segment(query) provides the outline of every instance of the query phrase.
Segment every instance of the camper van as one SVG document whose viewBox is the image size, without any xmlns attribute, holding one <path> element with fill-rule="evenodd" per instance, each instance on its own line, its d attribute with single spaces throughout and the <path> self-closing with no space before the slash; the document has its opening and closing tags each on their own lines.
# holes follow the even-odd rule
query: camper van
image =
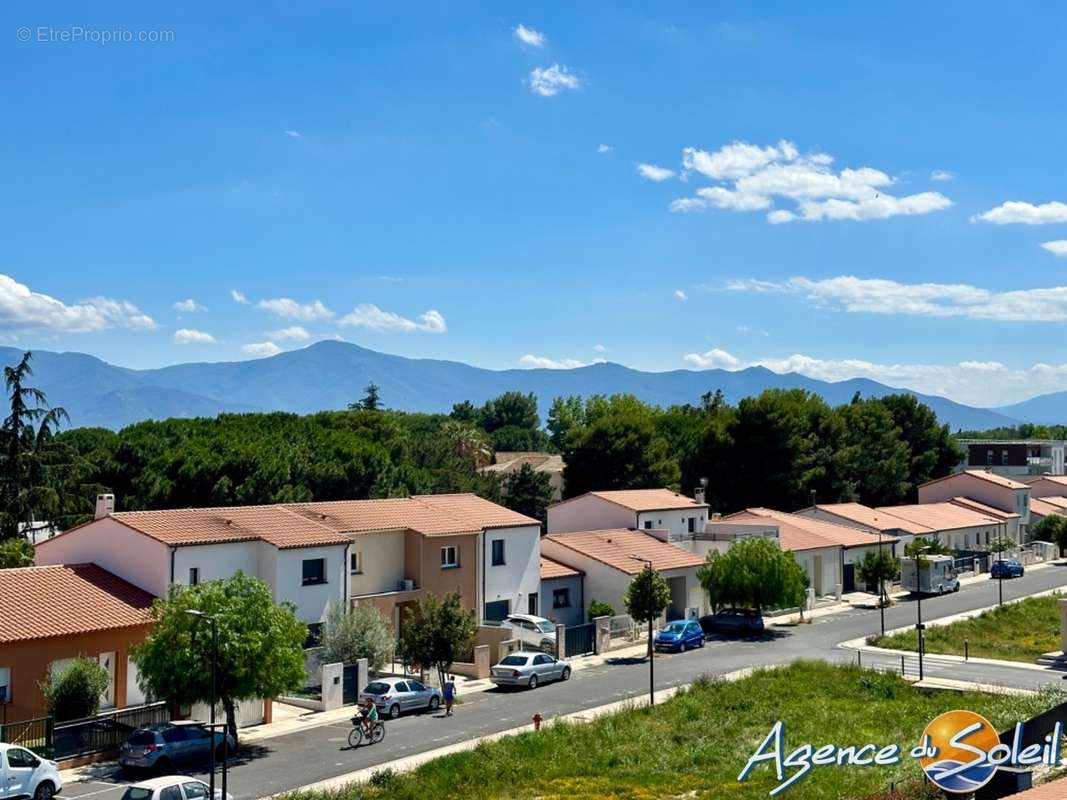
<svg viewBox="0 0 1067 800">
<path fill-rule="evenodd" d="M 901 558 L 901 585 L 903 589 L 912 593 L 941 595 L 946 593 L 959 591 L 960 584 L 953 557 L 945 555 L 923 556 L 921 565 L 913 558 Z"/>
</svg>

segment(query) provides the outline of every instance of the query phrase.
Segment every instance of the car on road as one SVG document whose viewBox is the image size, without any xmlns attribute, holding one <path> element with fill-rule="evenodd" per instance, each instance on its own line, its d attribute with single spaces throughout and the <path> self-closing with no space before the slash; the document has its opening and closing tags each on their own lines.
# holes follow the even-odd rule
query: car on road
<svg viewBox="0 0 1067 800">
<path fill-rule="evenodd" d="M 706 634 L 717 633 L 736 636 L 761 636 L 765 630 L 764 621 L 759 612 L 751 609 L 741 609 L 731 608 L 720 610 L 712 614 L 700 618 L 699 625 Z"/>
<path fill-rule="evenodd" d="M 197 779 L 182 775 L 168 775 L 154 778 L 127 786 L 120 800 L 206 800 L 210 795 L 210 788 L 208 784 Z M 214 794 L 215 800 L 224 800 L 223 795 L 221 788 L 216 788 Z M 225 800 L 233 800 L 233 795 L 227 792 L 225 796 Z"/>
<path fill-rule="evenodd" d="M 553 622 L 545 618 L 528 614 L 510 614 L 500 623 L 501 627 L 513 631 L 513 638 L 517 639 L 522 642 L 525 648 L 539 650 L 550 653 L 556 653 L 556 627 Z"/>
<path fill-rule="evenodd" d="M 443 701 L 440 689 L 425 686 L 419 680 L 392 677 L 373 680 L 359 695 L 358 700 L 360 705 L 369 699 L 374 703 L 380 713 L 395 720 L 402 713 L 412 711 L 436 711 Z"/>
<path fill-rule="evenodd" d="M 213 734 L 205 724 L 197 721 L 171 721 L 134 729 L 120 749 L 119 764 L 126 771 L 155 771 L 161 773 L 169 773 L 175 765 L 203 764 L 210 761 L 212 746 L 219 758 L 222 753 L 223 732 L 217 729 Z M 236 743 L 232 736 L 225 734 L 230 754 L 236 749 Z"/>
<path fill-rule="evenodd" d="M 523 686 L 533 689 L 542 683 L 554 680 L 566 681 L 570 678 L 571 668 L 568 663 L 542 652 L 517 651 L 506 656 L 490 670 L 490 681 L 497 686 Z"/>
<path fill-rule="evenodd" d="M 56 762 L 41 757 L 26 748 L 6 743 L 0 743 L 0 798 L 7 800 L 14 798 L 31 798 L 35 800 L 50 800 L 63 789 L 63 781 Z"/>
<path fill-rule="evenodd" d="M 656 650 L 684 652 L 689 649 L 703 647 L 705 643 L 705 634 L 699 623 L 695 621 L 676 620 L 671 622 L 662 630 L 655 634 L 654 645 Z"/>
<path fill-rule="evenodd" d="M 990 574 L 993 579 L 1022 577 L 1024 574 L 1024 567 L 1022 563 L 1016 560 L 1005 559 L 993 562 L 990 570 Z"/>
</svg>

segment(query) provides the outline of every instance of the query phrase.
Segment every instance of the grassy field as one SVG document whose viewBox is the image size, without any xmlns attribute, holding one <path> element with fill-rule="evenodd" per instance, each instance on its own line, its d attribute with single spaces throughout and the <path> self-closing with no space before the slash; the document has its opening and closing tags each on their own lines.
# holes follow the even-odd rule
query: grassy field
<svg viewBox="0 0 1067 800">
<path fill-rule="evenodd" d="M 897 676 L 819 662 L 798 662 L 784 669 L 761 671 L 744 680 L 732 683 L 699 680 L 691 689 L 656 707 L 653 714 L 634 708 L 583 725 L 554 723 L 539 732 L 514 736 L 429 762 L 409 773 L 378 772 L 369 784 L 302 797 L 318 800 L 400 800 L 500 798 L 694 798 L 752 800 L 765 797 L 777 783 L 772 766 L 761 765 L 744 784 L 736 778 L 778 719 L 786 723 L 786 753 L 803 744 L 900 744 L 906 757 L 895 767 L 844 768 L 819 767 L 781 795 L 792 800 L 912 799 L 926 796 L 918 786 L 919 766 L 905 754 L 917 742 L 927 722 L 943 711 L 964 707 L 983 714 L 1003 729 L 1067 699 L 1063 692 L 1023 697 L 917 691 Z M 890 782 L 915 788 L 906 794 L 888 795 Z"/>
<path fill-rule="evenodd" d="M 964 641 L 969 642 L 969 656 L 1034 663 L 1043 653 L 1061 649 L 1060 618 L 1057 603 L 1062 594 L 1027 599 L 984 612 L 976 617 L 947 625 L 927 627 L 925 636 L 927 652 L 964 655 Z M 916 630 L 910 630 L 904 633 L 872 639 L 873 644 L 892 649 L 918 651 Z"/>
</svg>

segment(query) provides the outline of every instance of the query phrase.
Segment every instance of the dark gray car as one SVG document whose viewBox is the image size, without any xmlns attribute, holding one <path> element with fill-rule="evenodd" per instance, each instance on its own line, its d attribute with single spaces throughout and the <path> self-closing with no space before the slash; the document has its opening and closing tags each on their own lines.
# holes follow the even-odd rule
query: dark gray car
<svg viewBox="0 0 1067 800">
<path fill-rule="evenodd" d="M 177 721 L 157 724 L 135 730 L 120 749 L 119 763 L 124 769 L 163 772 L 170 772 L 173 765 L 205 764 L 209 762 L 212 745 L 216 748 L 217 754 L 221 755 L 222 731 L 216 730 L 213 737 L 205 724 L 193 721 Z M 236 748 L 232 737 L 227 736 L 230 753 Z"/>
</svg>

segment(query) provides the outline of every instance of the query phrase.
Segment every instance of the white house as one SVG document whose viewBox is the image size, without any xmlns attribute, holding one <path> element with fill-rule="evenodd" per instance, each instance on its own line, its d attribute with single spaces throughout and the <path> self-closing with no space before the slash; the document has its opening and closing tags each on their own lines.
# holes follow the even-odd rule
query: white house
<svg viewBox="0 0 1067 800">
<path fill-rule="evenodd" d="M 929 502 L 913 505 L 878 507 L 878 511 L 902 518 L 935 531 L 939 542 L 957 551 L 977 551 L 987 549 L 989 545 L 999 538 L 1008 538 L 1010 521 L 957 502 Z"/>
<path fill-rule="evenodd" d="M 798 511 L 797 515 L 813 518 L 870 532 L 896 537 L 899 541 L 899 555 L 903 554 L 904 548 L 911 544 L 915 537 L 928 536 L 935 536 L 936 532 L 927 527 L 859 503 L 847 502 L 843 503 L 821 504 Z"/>
<path fill-rule="evenodd" d="M 553 561 L 584 573 L 584 601 L 586 605 L 594 599 L 607 603 L 619 614 L 625 613 L 624 597 L 631 580 L 651 561 L 652 567 L 666 580 L 671 592 L 671 602 L 665 613 L 667 620 L 705 614 L 707 607 L 705 595 L 696 574 L 704 562 L 703 558 L 642 531 L 627 529 L 608 529 L 550 534 L 542 539 L 541 545 L 543 554 Z"/>
<path fill-rule="evenodd" d="M 709 507 L 701 497 L 694 499 L 667 489 L 593 491 L 548 507 L 548 534 L 567 532 L 622 528 L 666 531 L 670 533 L 690 533 L 702 531 L 709 517 Z"/>
<path fill-rule="evenodd" d="M 1031 490 L 1030 486 L 1017 480 L 984 470 L 967 470 L 928 482 L 918 487 L 918 499 L 920 504 L 948 502 L 960 497 L 968 498 L 1003 511 L 1019 514 L 1019 534 L 1024 540 L 1030 524 L 1030 508 Z"/>
</svg>

